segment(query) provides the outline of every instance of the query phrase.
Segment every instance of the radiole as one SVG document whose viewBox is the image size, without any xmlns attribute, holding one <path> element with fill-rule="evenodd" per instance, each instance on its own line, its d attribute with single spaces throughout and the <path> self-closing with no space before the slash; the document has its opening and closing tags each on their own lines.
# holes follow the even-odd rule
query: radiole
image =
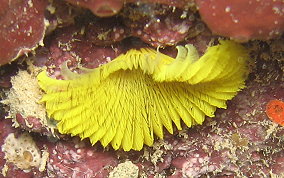
<svg viewBox="0 0 284 178">
<path fill-rule="evenodd" d="M 215 108 L 226 108 L 226 101 L 232 99 L 245 85 L 244 83 L 248 73 L 246 64 L 249 57 L 246 49 L 240 44 L 230 41 L 220 41 L 219 45 L 209 47 L 204 55 L 199 58 L 197 51 L 192 45 L 178 46 L 178 53 L 175 59 L 149 48 L 132 49 L 112 61 L 85 74 L 77 74 L 65 71 L 69 80 L 57 80 L 49 77 L 45 71 L 41 72 L 38 76 L 39 85 L 46 92 L 41 101 L 45 103 L 48 115 L 58 121 L 57 127 L 60 133 L 80 136 L 82 138 L 89 138 L 92 144 L 100 141 L 103 146 L 111 144 L 114 149 L 121 148 L 126 151 L 132 150 L 141 150 L 144 144 L 151 146 L 154 141 L 154 135 L 163 138 L 163 126 L 167 129 L 169 133 L 173 133 L 174 129 L 172 123 L 173 122 L 178 130 L 182 130 L 181 120 L 189 127 L 198 124 L 202 124 L 206 116 L 214 117 Z"/>
</svg>

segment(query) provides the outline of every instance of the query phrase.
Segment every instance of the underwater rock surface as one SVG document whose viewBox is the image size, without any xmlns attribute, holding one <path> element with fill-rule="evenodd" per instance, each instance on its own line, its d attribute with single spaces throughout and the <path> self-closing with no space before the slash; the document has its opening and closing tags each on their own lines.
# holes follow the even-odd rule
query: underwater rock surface
<svg viewBox="0 0 284 178">
<path fill-rule="evenodd" d="M 279 40 L 261 41 L 250 42 L 243 44 L 250 49 L 253 61 L 249 64 L 251 68 L 251 73 L 246 83 L 247 87 L 228 103 L 228 110 L 219 109 L 213 119 L 207 118 L 203 125 L 187 128 L 180 132 L 176 131 L 174 135 L 166 134 L 164 140 L 155 139 L 154 147 L 145 146 L 142 151 L 134 152 L 113 151 L 109 146 L 105 150 L 98 144 L 91 146 L 88 141 L 81 141 L 77 138 L 59 134 L 56 130 L 50 128 L 54 123 L 47 123 L 40 118 L 32 117 L 26 117 L 22 112 L 16 113 L 16 118 L 6 118 L 10 110 L 8 105 L 0 104 L 0 146 L 0 162 L 1 176 L 11 177 L 55 177 L 88 176 L 93 177 L 124 176 L 131 172 L 131 176 L 152 177 L 156 176 L 165 177 L 197 177 L 208 176 L 212 177 L 229 176 L 276 176 L 280 177 L 284 175 L 284 136 L 284 128 L 270 120 L 266 114 L 266 106 L 272 100 L 284 101 L 284 66 L 283 55 L 284 47 L 283 38 Z M 152 11 L 153 18 L 149 16 L 143 16 L 146 7 L 156 7 L 152 2 L 142 7 L 138 7 L 136 16 L 138 20 L 124 15 L 131 11 L 123 8 L 115 15 L 106 19 L 107 23 L 90 13 L 71 5 L 61 4 L 49 6 L 49 14 L 47 18 L 50 24 L 43 46 L 34 50 L 35 54 L 20 58 L 10 65 L 0 67 L 0 91 L 1 100 L 6 98 L 6 94 L 12 89 L 11 77 L 17 76 L 18 71 L 24 71 L 32 75 L 38 71 L 37 67 L 31 67 L 30 62 L 37 66 L 48 66 L 48 71 L 60 79 L 60 65 L 65 61 L 69 60 L 68 66 L 72 71 L 77 71 L 79 62 L 83 67 L 94 68 L 106 63 L 131 48 L 137 48 L 151 46 L 171 46 L 160 50 L 168 55 L 175 56 L 176 52 L 171 45 L 191 43 L 195 45 L 201 54 L 205 51 L 208 44 L 215 41 L 216 37 L 207 29 L 196 25 L 204 23 L 198 18 L 198 13 L 191 9 L 189 14 L 194 14 L 194 20 L 184 13 L 185 19 L 180 19 L 183 9 L 180 3 L 176 12 L 169 11 L 169 7 L 165 6 L 164 11 Z M 35 143 L 40 152 L 42 160 L 39 167 L 32 166 L 25 170 L 18 168 L 16 163 L 9 162 L 3 145 L 7 142 L 6 138 L 13 133 L 17 139 L 24 133 L 30 135 L 33 141 L 26 139 L 27 143 Z M 178 36 L 172 29 L 164 26 L 168 21 L 171 26 L 185 24 L 186 36 Z M 28 162 L 33 160 L 34 156 L 28 152 L 23 152 L 21 159 Z M 167 37 L 174 40 L 173 44 L 157 39 Z M 64 8 L 70 9 L 70 14 L 63 14 L 59 10 Z M 247 40 L 257 38 L 253 33 L 245 38 Z M 144 29 L 151 19 L 155 19 L 154 23 L 149 23 L 149 30 Z M 141 36 L 139 30 L 148 35 L 146 39 Z M 236 32 L 224 36 L 235 37 Z M 176 18 L 181 20 L 176 24 L 172 24 Z M 138 5 L 128 4 L 124 8 Z M 168 4 L 175 1 L 162 1 Z M 11 59 L 5 58 L 5 64 Z M 155 25 L 160 17 L 160 24 Z M 159 29 L 164 33 L 157 33 Z M 52 8 L 58 6 L 62 8 Z"/>
<path fill-rule="evenodd" d="M 184 176 L 188 177 L 193 176 L 199 177 L 203 175 L 214 176 L 224 176 L 228 175 L 241 176 L 281 175 L 284 173 L 281 167 L 284 159 L 283 144 L 283 135 L 284 131 L 283 127 L 269 120 L 265 112 L 267 103 L 271 100 L 284 100 L 283 71 L 283 61 L 280 60 L 281 52 L 279 52 L 279 41 L 271 41 L 267 43 L 263 42 L 249 43 L 253 58 L 257 59 L 249 78 L 247 82 L 247 87 L 236 96 L 233 100 L 228 103 L 228 110 L 219 109 L 216 114 L 216 117 L 211 119 L 207 118 L 203 125 L 198 126 L 178 132 L 173 135 L 166 134 L 165 140 L 156 140 L 153 147 L 146 147 L 140 152 L 130 151 L 132 152 L 114 151 L 111 149 L 103 151 L 101 146 L 97 144 L 93 147 L 86 141 L 81 142 L 75 139 L 60 135 L 60 139 L 51 140 L 37 134 L 32 134 L 40 148 L 48 148 L 49 157 L 46 169 L 42 174 L 62 176 L 80 175 L 81 171 L 86 172 L 86 169 L 91 169 L 86 173 L 91 176 L 95 176 L 95 173 L 91 171 L 94 165 L 100 163 L 105 168 L 100 174 L 106 176 L 111 172 L 112 168 L 119 164 L 129 160 L 139 168 L 139 175 L 143 176 L 152 176 L 156 175 L 177 177 Z M 1 127 L 5 128 L 1 135 L 1 140 L 5 139 L 9 133 L 22 131 L 13 128 L 10 119 L 1 119 Z M 23 173 L 11 163 L 9 163 L 7 175 L 18 175 Z M 30 174 L 38 174 L 35 168 Z M 63 154 L 65 152 L 71 153 L 71 155 Z M 73 160 L 72 163 L 64 160 L 69 160 Z M 275 57 L 268 60 L 267 57 Z M 6 155 L 2 152 L 3 157 Z"/>
<path fill-rule="evenodd" d="M 0 16 L 0 65 L 5 64 L 18 57 L 31 51 L 42 41 L 45 34 L 45 30 L 46 26 L 44 19 L 44 11 L 47 4 L 47 0 L 27 0 L 29 1 L 15 0 L 11 1 L 1 0 L 0 11 L 1 11 Z"/>
<path fill-rule="evenodd" d="M 35 1 L 31 0 L 27 1 L 13 0 L 12 3 L 2 0 L 0 17 L 1 21 L 0 30 L 0 53 L 0 65 L 8 63 L 23 55 L 34 51 L 36 47 L 45 45 L 41 42 L 45 36 L 49 36 L 56 29 L 76 24 L 80 28 L 78 32 L 85 36 L 96 45 L 110 45 L 120 41 L 130 36 L 139 38 L 144 42 L 154 47 L 163 46 L 172 46 L 185 41 L 192 40 L 200 35 L 205 31 L 209 31 L 207 25 L 214 34 L 227 37 L 243 42 L 254 39 L 266 40 L 280 37 L 283 32 L 284 24 L 283 15 L 284 3 L 280 0 L 273 1 L 269 0 L 262 1 L 252 0 L 232 1 L 228 2 L 224 0 L 220 1 L 212 0 L 207 1 L 201 0 L 162 0 L 149 1 L 147 0 L 140 1 L 132 0 L 109 0 L 101 2 L 97 0 L 73 1 L 75 0 L 59 1 L 49 1 L 45 0 Z"/>
<path fill-rule="evenodd" d="M 208 26 L 212 31 L 215 34 L 228 37 L 240 41 L 247 41 L 253 39 L 258 39 L 265 40 L 277 37 L 280 37 L 284 30 L 284 5 L 283 1 L 279 0 L 260 0 L 262 1 L 254 0 L 233 0 L 229 1 L 223 0 L 196 0 L 197 5 L 202 19 Z"/>
</svg>

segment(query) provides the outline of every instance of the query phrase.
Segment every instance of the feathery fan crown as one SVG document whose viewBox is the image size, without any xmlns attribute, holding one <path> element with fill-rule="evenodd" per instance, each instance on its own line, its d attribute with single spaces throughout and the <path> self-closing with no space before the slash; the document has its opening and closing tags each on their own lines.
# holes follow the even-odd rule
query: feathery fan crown
<svg viewBox="0 0 284 178">
<path fill-rule="evenodd" d="M 142 149 L 144 144 L 151 146 L 154 141 L 154 134 L 163 139 L 163 126 L 167 129 L 169 133 L 173 133 L 172 121 L 176 126 L 178 130 L 182 130 L 181 119 L 189 127 L 204 122 L 205 116 L 214 117 L 215 108 L 226 108 L 226 101 L 232 99 L 240 89 L 244 88 L 244 82 L 247 76 L 246 62 L 248 58 L 248 53 L 244 47 L 232 41 L 220 41 L 219 45 L 209 47 L 204 55 L 200 59 L 194 46 L 190 45 L 183 46 L 177 46 L 178 53 L 175 59 L 149 48 L 131 49 L 127 53 L 122 54 L 112 61 L 85 74 L 68 73 L 69 80 L 58 80 L 48 77 L 45 70 L 38 75 L 39 86 L 46 92 L 41 101 L 45 102 L 48 115 L 58 121 L 57 125 L 59 132 L 65 134 L 78 135 L 82 138 L 89 138 L 92 144 L 100 141 L 104 147 L 111 144 L 114 149 L 122 148 L 126 151 Z"/>
</svg>

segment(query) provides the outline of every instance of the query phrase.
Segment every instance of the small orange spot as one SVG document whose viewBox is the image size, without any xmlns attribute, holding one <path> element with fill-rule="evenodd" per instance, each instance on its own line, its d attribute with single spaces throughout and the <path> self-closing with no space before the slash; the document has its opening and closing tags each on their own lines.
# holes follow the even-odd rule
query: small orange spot
<svg viewBox="0 0 284 178">
<path fill-rule="evenodd" d="M 266 106 L 266 113 L 268 117 L 268 118 L 277 123 L 281 125 L 282 126 L 284 126 L 284 102 L 283 102 L 279 100 L 271 100 L 271 102 L 270 100 Z"/>
<path fill-rule="evenodd" d="M 24 159 L 29 162 L 32 162 L 33 160 L 33 155 L 28 151 L 24 151 L 23 154 Z"/>
</svg>

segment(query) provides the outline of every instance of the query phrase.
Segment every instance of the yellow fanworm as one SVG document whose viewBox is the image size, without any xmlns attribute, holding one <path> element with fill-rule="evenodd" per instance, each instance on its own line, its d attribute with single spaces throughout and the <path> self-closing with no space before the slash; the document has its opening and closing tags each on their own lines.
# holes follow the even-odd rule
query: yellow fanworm
<svg viewBox="0 0 284 178">
<path fill-rule="evenodd" d="M 200 59 L 197 51 L 193 45 L 177 46 L 178 53 L 175 59 L 150 48 L 132 49 L 116 58 L 110 62 L 84 74 L 77 74 L 69 71 L 67 80 L 59 80 L 48 77 L 46 70 L 38 75 L 39 86 L 46 92 L 41 100 L 45 104 L 48 115 L 58 121 L 57 127 L 60 133 L 65 134 L 77 135 L 83 139 L 88 137 L 93 145 L 100 141 L 104 147 L 110 144 L 116 150 L 120 148 L 126 151 L 132 150 L 141 150 L 144 144 L 151 146 L 154 141 L 154 134 L 162 140 L 164 126 L 171 135 L 174 130 L 172 121 L 178 130 L 182 129 L 181 120 L 189 127 L 198 124 L 202 124 L 206 116 L 214 117 L 215 108 L 226 108 L 226 101 L 232 99 L 244 86 L 248 71 L 246 62 L 249 58 L 248 51 L 241 45 L 235 42 L 226 40 L 215 46 L 208 47 L 206 52 Z"/>
</svg>

